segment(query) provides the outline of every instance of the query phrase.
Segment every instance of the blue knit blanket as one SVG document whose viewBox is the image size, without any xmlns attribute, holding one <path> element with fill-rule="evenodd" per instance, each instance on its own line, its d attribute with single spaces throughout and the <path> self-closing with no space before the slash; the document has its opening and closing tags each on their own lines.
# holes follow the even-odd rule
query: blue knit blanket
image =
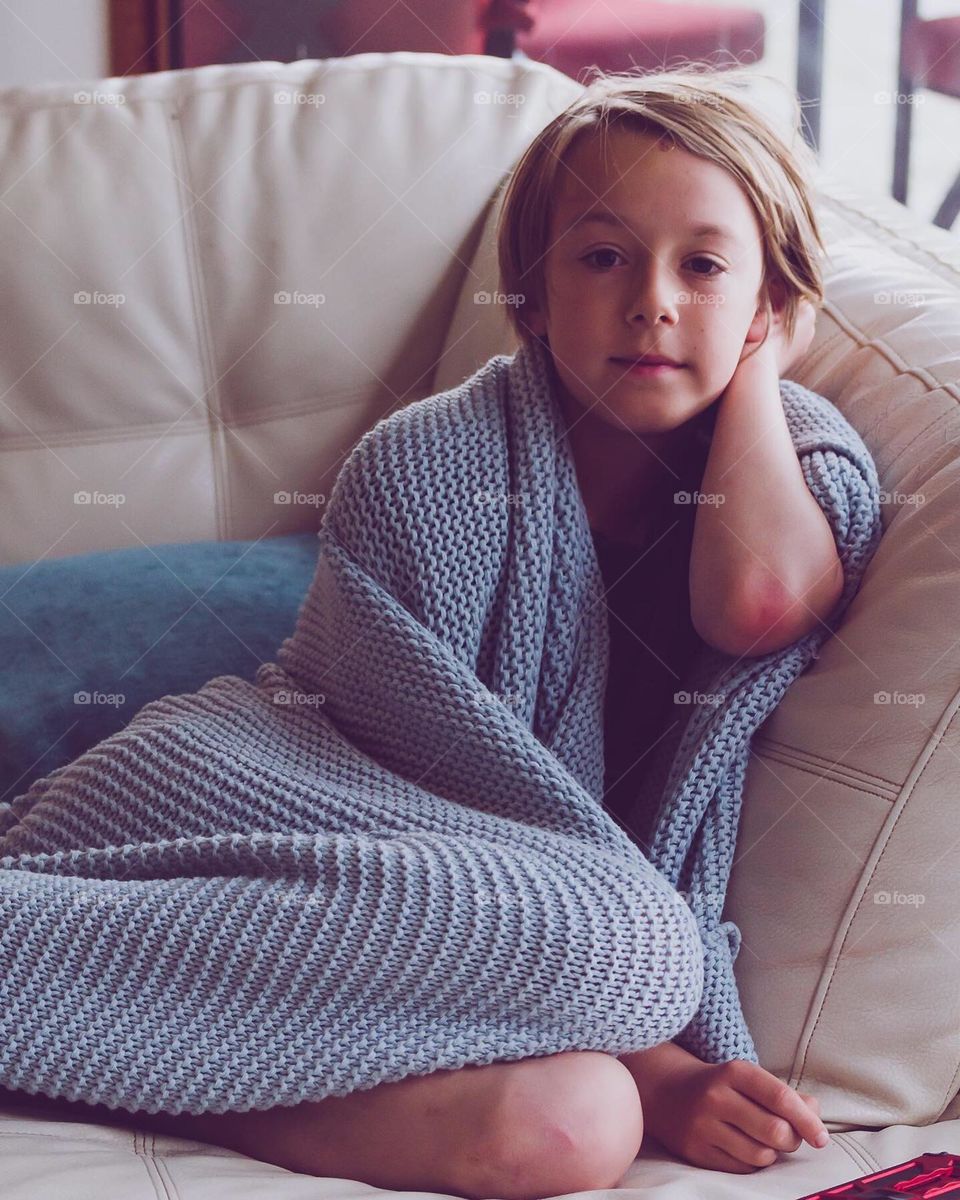
<svg viewBox="0 0 960 1200">
<path fill-rule="evenodd" d="M 608 650 L 603 584 L 543 348 L 493 358 L 462 385 L 391 413 L 363 437 L 341 467 L 324 516 L 317 569 L 292 635 L 251 682 L 219 676 L 195 693 L 151 701 L 122 729 L 0 808 L 0 1085 L 148 1113 L 261 1109 L 339 1095 L 442 1069 L 586 1049 L 621 1055 L 674 1038 L 709 1061 L 757 1057 L 739 1005 L 732 965 L 739 944 L 736 926 L 719 920 L 733 852 L 750 737 L 831 631 L 826 626 L 781 652 L 737 662 L 707 648 L 697 668 L 724 704 L 694 707 L 667 772 L 651 861 L 603 807 L 603 709 Z M 782 403 L 808 484 L 831 523 L 847 577 L 838 617 L 854 593 L 881 532 L 875 468 L 859 436 L 828 401 L 793 383 L 782 384 Z"/>
</svg>

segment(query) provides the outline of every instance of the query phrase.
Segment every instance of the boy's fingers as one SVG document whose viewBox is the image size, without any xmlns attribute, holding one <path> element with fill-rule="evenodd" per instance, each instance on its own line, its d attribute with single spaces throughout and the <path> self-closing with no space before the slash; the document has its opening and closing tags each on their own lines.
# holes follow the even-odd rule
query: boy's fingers
<svg viewBox="0 0 960 1200">
<path fill-rule="evenodd" d="M 731 1125 L 726 1124 L 716 1130 L 713 1136 L 716 1149 L 724 1152 L 741 1163 L 753 1168 L 760 1168 L 771 1165 L 778 1160 L 778 1148 L 773 1148 L 757 1140 Z"/>
<path fill-rule="evenodd" d="M 724 1113 L 723 1121 L 739 1131 L 758 1145 L 787 1153 L 794 1153 L 801 1146 L 801 1139 L 791 1122 L 765 1105 L 755 1101 L 740 1091 L 734 1093 L 734 1098 Z M 727 1149 L 731 1149 L 727 1142 L 717 1141 Z"/>
<path fill-rule="evenodd" d="M 817 1112 L 794 1090 L 783 1085 L 780 1080 L 762 1068 L 745 1073 L 736 1085 L 738 1089 L 765 1108 L 786 1120 L 795 1130 L 798 1136 L 813 1146 L 819 1148 L 829 1140 L 829 1136 Z"/>
</svg>

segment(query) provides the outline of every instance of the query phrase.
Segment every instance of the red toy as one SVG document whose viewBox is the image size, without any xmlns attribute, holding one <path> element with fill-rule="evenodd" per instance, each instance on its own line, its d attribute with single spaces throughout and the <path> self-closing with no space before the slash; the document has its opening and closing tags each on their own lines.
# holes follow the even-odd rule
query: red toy
<svg viewBox="0 0 960 1200">
<path fill-rule="evenodd" d="M 833 1197 L 854 1200 L 925 1200 L 947 1196 L 960 1200 L 960 1156 L 945 1152 L 937 1153 L 931 1152 L 902 1163 L 796 1199 L 799 1200 L 828 1200 Z"/>
</svg>

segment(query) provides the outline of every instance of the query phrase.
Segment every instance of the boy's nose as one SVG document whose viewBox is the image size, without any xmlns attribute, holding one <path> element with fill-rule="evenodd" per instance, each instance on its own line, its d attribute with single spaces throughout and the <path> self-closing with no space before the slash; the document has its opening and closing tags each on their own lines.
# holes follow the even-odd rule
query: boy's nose
<svg viewBox="0 0 960 1200">
<path fill-rule="evenodd" d="M 676 298 L 661 298 L 637 300 L 631 307 L 630 316 L 631 324 L 641 319 L 653 326 L 660 324 L 675 325 L 679 316 L 679 310 Z"/>
<path fill-rule="evenodd" d="M 652 272 L 639 281 L 635 289 L 630 303 L 629 316 L 631 323 L 641 317 L 651 325 L 662 323 L 673 324 L 678 320 L 679 314 L 678 297 L 674 286 L 662 273 Z"/>
</svg>

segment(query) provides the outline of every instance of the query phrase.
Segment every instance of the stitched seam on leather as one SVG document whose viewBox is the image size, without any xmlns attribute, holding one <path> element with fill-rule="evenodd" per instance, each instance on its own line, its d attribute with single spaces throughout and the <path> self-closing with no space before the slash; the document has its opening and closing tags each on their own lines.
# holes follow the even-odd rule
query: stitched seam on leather
<svg viewBox="0 0 960 1200">
<path fill-rule="evenodd" d="M 940 1107 L 941 1113 L 949 1104 L 953 1104 L 954 1100 L 960 1093 L 960 1061 L 959 1059 L 952 1079 L 947 1086 L 947 1093 Z"/>
<path fill-rule="evenodd" d="M 326 414 L 337 409 L 354 407 L 358 410 L 369 405 L 372 396 L 359 394 L 356 389 L 348 389 L 339 397 L 330 398 L 328 395 L 308 397 L 301 402 L 261 409 L 238 420 L 231 414 L 229 421 L 229 427 L 247 427 L 314 413 Z M 410 402 L 429 397 L 435 393 L 427 391 L 414 397 Z"/>
<path fill-rule="evenodd" d="M 837 332 L 822 339 L 817 348 L 818 359 L 829 358 L 833 352 L 834 343 L 843 343 L 847 339 L 853 340 L 859 348 L 877 350 L 895 369 L 897 376 L 913 376 L 922 383 L 929 393 L 941 390 L 960 401 L 960 391 L 954 392 L 955 380 L 940 381 L 925 368 L 911 367 L 880 339 L 870 338 L 840 314 L 839 310 L 829 301 L 824 301 L 823 309 L 835 321 Z M 952 417 L 952 410 L 940 414 L 914 436 L 888 463 L 888 467 L 897 462 L 906 450 L 912 447 L 920 437 Z M 872 438 L 883 442 L 883 431 L 887 418 L 886 414 L 882 414 L 857 430 L 868 445 Z M 815 391 L 824 372 L 812 379 L 809 372 L 803 372 L 808 385 Z M 840 358 L 847 352 L 845 348 L 836 350 L 835 357 Z"/>
<path fill-rule="evenodd" d="M 872 1173 L 880 1169 L 880 1163 L 858 1139 L 853 1134 L 851 1130 L 830 1135 L 835 1140 L 840 1140 L 842 1146 L 863 1169 L 860 1173 L 865 1174 Z"/>
<path fill-rule="evenodd" d="M 931 260 L 945 267 L 956 280 L 958 286 L 960 286 L 960 271 L 954 263 L 940 257 L 938 253 L 922 245 L 905 233 L 886 224 L 877 216 L 853 207 L 828 190 L 824 192 L 818 192 L 819 198 L 826 204 L 841 209 L 846 213 L 852 213 L 868 222 L 885 233 L 911 247 Z M 909 258 L 909 255 L 901 254 L 897 257 Z M 825 187 L 829 188 L 829 183 L 825 183 Z M 852 224 L 857 227 L 855 220 Z"/>
<path fill-rule="evenodd" d="M 895 799 L 900 790 L 900 785 L 878 777 L 855 767 L 848 767 L 840 763 L 829 762 L 820 756 L 788 746 L 762 744 L 756 752 L 770 758 L 777 758 L 781 762 L 796 763 L 798 768 L 813 770 L 825 775 L 830 774 L 835 778 L 872 788 L 878 794 L 887 793 L 890 799 Z"/>
<path fill-rule="evenodd" d="M 4 439 L 0 456 L 8 451 L 34 450 L 49 446 L 67 446 L 100 445 L 131 440 L 164 430 L 167 437 L 194 436 L 210 427 L 207 418 L 197 418 L 193 425 L 178 419 L 175 428 L 170 428 L 172 421 L 167 419 L 147 424 L 103 427 L 86 431 L 61 431 L 57 433 L 44 433 L 42 441 L 30 434 L 20 434 Z M 243 428 L 282 421 L 309 414 L 325 415 L 339 409 L 355 407 L 359 412 L 361 406 L 357 391 L 352 391 L 341 398 L 310 397 L 301 404 L 287 408 L 261 411 L 257 414 L 240 419 L 230 418 L 229 428 Z M 426 392 L 421 396 L 416 396 L 410 402 L 427 397 L 433 393 Z M 369 397 L 362 397 L 364 405 L 369 403 Z"/>
<path fill-rule="evenodd" d="M 64 1131 L 64 1126 L 74 1122 L 58 1122 L 58 1132 L 24 1129 L 12 1130 L 0 1128 L 0 1139 L 5 1138 L 12 1139 L 16 1138 L 49 1139 L 62 1144 L 65 1140 L 82 1142 L 87 1144 L 101 1147 L 108 1146 L 113 1149 L 131 1151 L 120 1143 L 106 1138 L 98 1138 L 70 1132 L 69 1137 Z"/>
<path fill-rule="evenodd" d="M 156 1151 L 156 1137 L 153 1133 L 151 1140 L 150 1155 L 164 1187 L 165 1195 L 173 1200 L 180 1200 L 180 1192 L 163 1157 L 158 1157 Z"/>
<path fill-rule="evenodd" d="M 183 243 L 194 311 L 204 391 L 199 399 L 207 414 L 210 437 L 210 453 L 215 513 L 219 540 L 229 537 L 229 487 L 224 456 L 219 382 L 215 376 L 216 368 L 208 306 L 198 245 L 198 233 L 194 216 L 195 204 L 191 207 L 186 193 L 194 191 L 189 183 L 189 166 L 186 143 L 181 127 L 180 109 L 177 103 L 170 103 L 167 124 L 170 129 L 169 135 L 177 192 L 182 209 Z"/>
<path fill-rule="evenodd" d="M 954 412 L 940 414 L 929 423 L 917 431 L 886 464 L 887 473 L 901 459 L 906 452 L 912 449 L 919 441 L 940 424 L 953 417 Z M 952 386 L 943 386 L 931 390 L 943 390 L 960 403 L 960 392 L 954 393 Z M 936 476 L 930 476 L 927 481 L 928 485 Z M 898 506 L 894 517 L 900 512 L 900 506 Z M 892 523 L 892 518 L 888 525 Z"/>
<path fill-rule="evenodd" d="M 941 726 L 931 734 L 921 751 L 903 786 L 900 799 L 894 806 L 877 835 L 867 860 L 873 859 L 869 878 L 863 879 L 838 926 L 838 931 L 843 930 L 842 937 L 835 953 L 832 945 L 824 973 L 827 979 L 821 998 L 817 1000 L 820 984 L 810 1005 L 817 1010 L 811 1024 L 808 1018 L 798 1046 L 799 1072 L 792 1076 L 790 1085 L 800 1088 L 808 1054 L 830 995 L 833 983 L 855 920 L 862 907 L 864 898 L 910 797 L 922 780 L 937 749 L 954 721 L 960 701 L 960 690 L 953 695 L 941 718 Z"/>
<path fill-rule="evenodd" d="M 855 786 L 881 798 L 894 801 L 899 793 L 900 785 L 874 777 L 842 764 L 834 763 L 799 749 L 765 741 L 758 743 L 755 738 L 750 750 L 759 757 L 770 759 L 820 777 L 826 777 L 847 785 Z"/>
<path fill-rule="evenodd" d="M 168 419 L 136 425 L 111 426 L 82 431 L 60 431 L 56 433 L 44 433 L 42 442 L 35 435 L 20 434 L 4 439 L 1 454 L 12 451 L 41 449 L 45 446 L 67 446 L 100 445 L 131 440 L 164 430 L 167 437 L 193 436 L 207 429 L 209 424 L 207 418 L 196 418 L 193 424 L 177 419 L 175 428 L 170 428 L 172 421 Z M 353 391 L 341 398 L 330 401 L 327 397 L 311 397 L 296 406 L 261 411 L 255 415 L 229 421 L 230 428 L 245 428 L 314 413 L 323 415 L 341 408 L 360 407 L 360 397 Z M 425 393 L 414 399 L 421 399 L 432 393 Z M 370 398 L 364 397 L 365 404 Z"/>
<path fill-rule="evenodd" d="M 146 424 L 92 429 L 85 431 L 60 431 L 56 433 L 43 433 L 43 439 L 27 433 L 4 438 L 1 453 L 38 450 L 48 446 L 79 446 L 92 445 L 96 446 L 131 441 L 160 433 L 167 437 L 195 436 L 208 428 L 208 421 L 204 418 L 197 418 L 191 423 L 183 419 L 169 418 Z"/>
<path fill-rule="evenodd" d="M 880 791 L 865 784 L 861 781 L 853 780 L 833 772 L 797 762 L 789 758 L 773 754 L 758 754 L 757 756 L 789 767 L 804 774 L 811 776 L 816 780 L 827 779 L 847 789 L 859 794 L 869 794 L 888 803 L 893 803 L 896 797 Z"/>
<path fill-rule="evenodd" d="M 838 763 L 803 746 L 796 746 L 789 742 L 783 742 L 778 738 L 770 737 L 768 733 L 757 733 L 750 745 L 760 746 L 764 749 L 774 750 L 786 755 L 795 755 L 804 761 L 819 764 L 829 770 L 838 770 Z M 885 775 L 878 775 L 858 767 L 848 767 L 845 762 L 839 769 L 850 774 L 851 778 L 861 779 L 882 789 L 886 788 L 895 795 L 900 793 L 901 781 L 894 779 L 887 779 Z"/>
<path fill-rule="evenodd" d="M 884 337 L 870 337 L 850 320 L 830 301 L 824 301 L 823 308 L 839 327 L 858 343 L 861 348 L 874 350 L 882 355 L 895 370 L 898 376 L 911 376 L 919 380 L 931 391 L 943 390 L 960 403 L 960 387 L 955 380 L 939 381 L 924 368 L 910 366 L 886 341 Z M 939 415 L 931 424 L 935 424 L 940 419 Z"/>
<path fill-rule="evenodd" d="M 157 1168 L 157 1164 L 152 1155 L 151 1150 L 147 1148 L 146 1134 L 134 1133 L 134 1142 L 138 1156 L 153 1187 L 154 1193 L 158 1200 L 170 1200 L 170 1195 Z"/>
<path fill-rule="evenodd" d="M 862 348 L 875 350 L 893 367 L 898 377 L 912 376 L 922 383 L 930 391 L 942 390 L 960 404 L 960 386 L 954 381 L 938 381 L 924 368 L 909 367 L 883 338 L 867 338 L 864 332 L 847 319 L 829 302 L 825 302 L 823 308 Z M 916 432 L 885 465 L 885 474 L 936 425 L 946 419 L 945 414 L 940 414 Z"/>
</svg>

